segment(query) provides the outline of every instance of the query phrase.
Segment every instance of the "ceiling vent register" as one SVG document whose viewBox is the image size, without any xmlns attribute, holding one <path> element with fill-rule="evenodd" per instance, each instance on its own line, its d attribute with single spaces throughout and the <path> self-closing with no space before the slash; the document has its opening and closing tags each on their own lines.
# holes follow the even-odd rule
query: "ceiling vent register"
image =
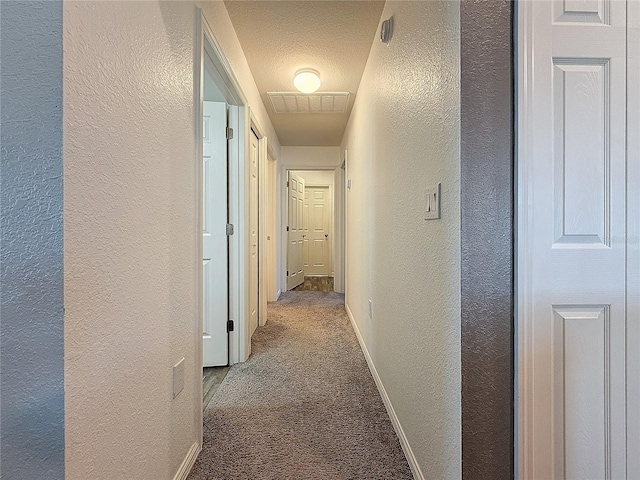
<svg viewBox="0 0 640 480">
<path fill-rule="evenodd" d="M 349 92 L 324 92 L 305 95 L 298 92 L 267 92 L 274 113 L 279 114 L 286 113 L 307 114 L 311 113 L 336 114 L 342 114 L 346 113 L 349 99 Z"/>
</svg>

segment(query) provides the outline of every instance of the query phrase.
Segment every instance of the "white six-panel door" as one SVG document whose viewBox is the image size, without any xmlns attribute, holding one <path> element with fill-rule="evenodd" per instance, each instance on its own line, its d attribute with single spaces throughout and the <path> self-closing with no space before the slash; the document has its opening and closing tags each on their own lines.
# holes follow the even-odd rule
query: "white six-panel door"
<svg viewBox="0 0 640 480">
<path fill-rule="evenodd" d="M 331 275 L 331 247 L 332 237 L 331 233 L 333 201 L 330 197 L 330 186 L 311 186 L 305 185 L 305 196 L 303 214 L 303 226 L 304 234 L 303 243 L 304 275 Z"/>
<path fill-rule="evenodd" d="M 287 194 L 288 198 L 287 267 L 287 290 L 290 290 L 304 282 L 303 254 L 303 209 L 305 190 L 305 180 L 301 177 L 291 172 L 288 172 L 288 185 Z"/>
<path fill-rule="evenodd" d="M 228 310 L 228 239 L 226 229 L 228 209 L 227 204 L 227 141 L 226 137 L 227 117 L 227 105 L 223 102 L 205 102 L 203 104 L 203 304 L 203 366 L 222 366 L 228 364 L 228 334 L 227 330 Z"/>
<path fill-rule="evenodd" d="M 627 409 L 638 409 L 638 398 L 627 404 L 627 374 L 636 374 L 638 365 L 627 365 L 629 349 L 640 348 L 635 339 L 628 338 L 626 297 L 627 201 L 626 194 L 627 76 L 627 2 L 620 0 L 519 1 L 518 135 L 519 207 L 518 247 L 519 385 L 519 477 L 529 479 L 640 479 L 640 472 L 627 470 L 628 455 L 640 456 L 640 452 L 628 452 L 628 438 L 638 434 L 627 430 Z"/>
</svg>

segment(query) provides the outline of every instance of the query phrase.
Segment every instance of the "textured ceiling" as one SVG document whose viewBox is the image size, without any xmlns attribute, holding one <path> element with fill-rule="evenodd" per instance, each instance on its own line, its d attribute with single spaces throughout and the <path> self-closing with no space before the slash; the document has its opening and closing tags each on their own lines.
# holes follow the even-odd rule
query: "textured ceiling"
<svg viewBox="0 0 640 480">
<path fill-rule="evenodd" d="M 282 145 L 297 145 L 336 146 L 340 144 L 377 28 L 385 1 L 269 1 L 226 0 L 225 4 L 270 117 Z M 319 70 L 322 82 L 319 92 L 347 92 L 351 93 L 347 110 L 345 114 L 274 114 L 266 92 L 294 92 L 293 78 L 296 71 L 304 67 Z"/>
</svg>

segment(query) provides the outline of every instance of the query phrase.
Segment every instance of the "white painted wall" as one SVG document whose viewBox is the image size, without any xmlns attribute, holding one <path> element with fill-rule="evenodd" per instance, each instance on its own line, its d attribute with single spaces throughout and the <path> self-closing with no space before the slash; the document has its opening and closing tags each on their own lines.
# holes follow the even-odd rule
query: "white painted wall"
<svg viewBox="0 0 640 480">
<path fill-rule="evenodd" d="M 281 162 L 284 169 L 289 169 L 337 168 L 341 163 L 340 150 L 340 146 L 331 147 L 309 146 L 282 146 Z"/>
<path fill-rule="evenodd" d="M 298 175 L 299 175 L 305 179 L 307 185 L 330 185 L 333 189 L 335 178 L 335 172 L 332 170 L 294 170 L 293 172 Z"/>
<path fill-rule="evenodd" d="M 194 443 L 200 441 L 200 381 L 195 353 L 201 346 L 201 330 L 197 317 L 196 246 L 200 232 L 196 232 L 196 155 L 193 90 L 196 7 L 195 2 L 64 2 L 64 235 L 66 479 L 173 478 Z M 277 156 L 280 149 L 222 2 L 203 2 L 204 12 Z M 187 376 L 182 394 L 172 399 L 172 366 L 184 357 Z"/>
<path fill-rule="evenodd" d="M 220 90 L 216 84 L 212 76 L 205 67 L 204 72 L 203 101 L 221 102 L 225 102 L 226 100 L 223 93 Z"/>
<path fill-rule="evenodd" d="M 457 479 L 461 476 L 460 270 L 459 145 L 459 4 L 455 2 L 387 2 L 382 19 L 394 16 L 394 36 L 389 46 L 374 42 L 342 146 L 348 150 L 347 175 L 353 182 L 347 195 L 346 301 L 411 449 L 424 478 Z M 425 186 L 442 181 L 442 220 L 424 221 Z M 368 314 L 368 299 L 373 300 L 373 319 Z"/>
</svg>

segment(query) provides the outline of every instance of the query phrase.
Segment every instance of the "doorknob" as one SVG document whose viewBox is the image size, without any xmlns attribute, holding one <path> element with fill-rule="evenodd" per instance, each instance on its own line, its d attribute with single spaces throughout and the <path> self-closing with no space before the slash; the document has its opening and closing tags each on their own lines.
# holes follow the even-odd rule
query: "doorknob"
<svg viewBox="0 0 640 480">
<path fill-rule="evenodd" d="M 304 235 L 301 237 L 306 238 L 306 234 L 302 234 Z"/>
<path fill-rule="evenodd" d="M 324 238 L 328 238 L 328 234 L 323 235 L 326 237 Z"/>
</svg>

